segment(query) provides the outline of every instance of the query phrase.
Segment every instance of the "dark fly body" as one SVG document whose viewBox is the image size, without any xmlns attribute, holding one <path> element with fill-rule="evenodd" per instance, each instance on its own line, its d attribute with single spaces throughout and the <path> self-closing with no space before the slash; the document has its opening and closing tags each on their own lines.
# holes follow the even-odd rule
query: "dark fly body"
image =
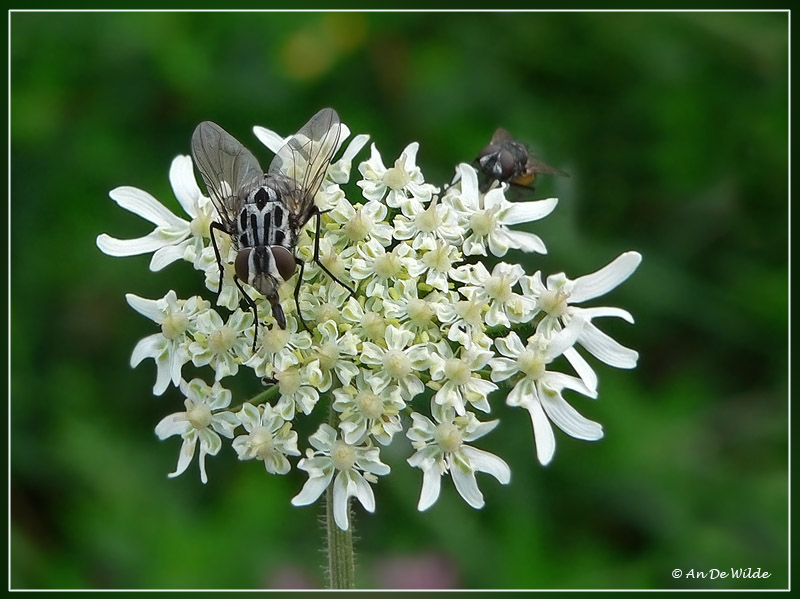
<svg viewBox="0 0 800 599">
<path fill-rule="evenodd" d="M 564 171 L 546 164 L 530 154 L 528 146 L 516 140 L 504 128 L 497 128 L 489 144 L 482 149 L 475 161 L 475 165 L 482 177 L 480 184 L 480 192 L 486 192 L 496 181 L 533 189 L 533 184 L 538 174 L 549 174 L 563 176 L 570 176 Z"/>
<path fill-rule="evenodd" d="M 279 287 L 300 269 L 294 293 L 298 316 L 305 327 L 299 308 L 298 297 L 305 263 L 294 255 L 300 230 L 314 216 L 318 216 L 313 259 L 326 273 L 353 293 L 352 289 L 337 279 L 319 261 L 319 211 L 313 201 L 338 146 L 341 127 L 339 117 L 333 109 L 325 108 L 313 116 L 277 153 L 266 172 L 262 170 L 253 154 L 217 124 L 207 121 L 199 123 L 192 137 L 192 155 L 220 219 L 211 225 L 211 238 L 220 270 L 220 292 L 222 287 L 223 264 L 214 231 L 220 231 L 229 235 L 236 250 L 234 281 L 254 314 L 255 324 L 253 347 L 255 352 L 258 329 L 257 307 L 239 281 L 244 281 L 264 296 L 270 303 L 273 316 L 282 329 L 286 329 L 286 320 L 279 298 Z"/>
</svg>

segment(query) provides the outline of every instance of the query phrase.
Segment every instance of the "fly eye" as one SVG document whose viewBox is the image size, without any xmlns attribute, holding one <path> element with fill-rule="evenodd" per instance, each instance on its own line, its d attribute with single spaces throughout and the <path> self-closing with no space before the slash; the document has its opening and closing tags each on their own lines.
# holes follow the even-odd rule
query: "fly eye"
<svg viewBox="0 0 800 599">
<path fill-rule="evenodd" d="M 288 281 L 294 273 L 296 269 L 296 261 L 293 255 L 289 250 L 282 246 L 271 246 L 271 250 L 275 263 L 276 268 L 284 281 Z"/>
<path fill-rule="evenodd" d="M 510 152 L 504 151 L 499 154 L 500 158 L 500 162 L 503 174 L 507 176 L 514 172 L 515 164 L 515 156 Z"/>
<path fill-rule="evenodd" d="M 235 272 L 239 279 L 248 282 L 250 281 L 249 276 L 249 266 L 250 256 L 252 252 L 252 248 L 246 248 L 238 251 L 235 261 Z"/>
</svg>

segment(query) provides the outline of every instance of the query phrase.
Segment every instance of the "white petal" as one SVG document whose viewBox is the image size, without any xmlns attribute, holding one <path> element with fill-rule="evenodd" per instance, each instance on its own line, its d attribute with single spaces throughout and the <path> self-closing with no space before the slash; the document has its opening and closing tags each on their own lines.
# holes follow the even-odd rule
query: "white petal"
<svg viewBox="0 0 800 599">
<path fill-rule="evenodd" d="M 489 474 L 495 478 L 502 484 L 508 484 L 510 481 L 511 472 L 509 467 L 506 462 L 497 456 L 485 451 L 469 446 L 464 446 L 462 450 L 464 454 L 469 460 L 470 464 L 474 470 Z"/>
<path fill-rule="evenodd" d="M 169 415 L 163 418 L 156 426 L 155 433 L 161 441 L 173 435 L 181 435 L 187 432 L 192 427 L 186 418 L 185 413 L 182 412 Z"/>
<path fill-rule="evenodd" d="M 123 186 L 114 189 L 109 193 L 110 197 L 122 207 L 134 213 L 159 226 L 182 228 L 188 224 L 176 216 L 150 194 L 135 187 Z"/>
<path fill-rule="evenodd" d="M 129 293 L 125 296 L 128 304 L 139 313 L 157 323 L 161 323 L 163 319 L 163 312 L 159 305 L 159 301 L 141 297 L 134 294 Z M 174 292 L 170 291 L 164 299 L 168 298 L 170 293 L 174 295 Z"/>
<path fill-rule="evenodd" d="M 642 256 L 638 252 L 631 251 L 622 254 L 609 264 L 594 273 L 580 277 L 575 280 L 569 303 L 579 303 L 602 295 L 616 287 L 628 278 L 636 269 L 641 262 Z"/>
<path fill-rule="evenodd" d="M 355 490 L 355 495 L 366 511 L 373 513 L 375 510 L 375 500 L 373 492 L 368 482 L 364 478 L 363 476 L 356 474 L 353 478 L 356 487 Z"/>
<path fill-rule="evenodd" d="M 270 130 L 260 126 L 254 126 L 253 131 L 255 135 L 273 154 L 277 154 L 286 143 L 289 138 L 284 138 Z"/>
<path fill-rule="evenodd" d="M 525 252 L 532 253 L 547 254 L 546 246 L 541 238 L 535 234 L 519 231 L 507 230 L 506 235 L 513 244 L 513 247 Z M 495 254 L 498 255 L 505 255 L 503 254 Z"/>
<path fill-rule="evenodd" d="M 167 245 L 158 249 L 152 257 L 149 267 L 152 272 L 157 272 L 173 262 L 183 259 L 187 242 L 183 242 L 176 245 Z"/>
<path fill-rule="evenodd" d="M 168 474 L 168 478 L 173 478 L 183 473 L 188 467 L 194 454 L 197 441 L 197 437 L 195 436 L 184 438 L 179 454 L 179 459 L 175 471 Z"/>
<path fill-rule="evenodd" d="M 547 465 L 552 459 L 555 449 L 555 439 L 553 431 L 549 421 L 539 401 L 529 401 L 526 406 L 529 412 L 533 426 L 537 457 L 542 465 Z"/>
<path fill-rule="evenodd" d="M 153 252 L 165 246 L 175 242 L 170 239 L 165 239 L 160 230 L 155 230 L 146 236 L 134 239 L 118 239 L 105 234 L 99 235 L 96 240 L 97 245 L 100 250 L 107 255 L 115 257 L 124 257 L 143 254 Z"/>
<path fill-rule="evenodd" d="M 451 476 L 457 490 L 464 500 L 472 507 L 478 509 L 482 508 L 485 502 L 481 493 L 477 485 L 474 472 L 470 471 L 466 471 L 452 459 L 450 470 Z"/>
<path fill-rule="evenodd" d="M 333 484 L 333 505 L 334 519 L 338 527 L 343 530 L 348 530 L 349 526 L 348 514 L 349 510 L 349 504 L 348 481 L 344 472 L 340 472 L 336 477 Z"/>
<path fill-rule="evenodd" d="M 515 358 L 519 356 L 525 348 L 517 334 L 512 332 L 504 338 L 499 338 L 495 340 L 495 344 L 502 355 L 506 356 L 510 358 Z"/>
<path fill-rule="evenodd" d="M 577 351 L 573 346 L 564 352 L 564 355 L 573 367 L 582 380 L 591 391 L 596 391 L 598 382 L 597 375 L 589 364 Z"/>
<path fill-rule="evenodd" d="M 201 193 L 194 176 L 193 165 L 192 160 L 190 156 L 177 156 L 172 162 L 169 173 L 169 177 L 172 188 L 176 198 L 188 215 L 193 218 L 197 216 L 197 203 Z"/>
<path fill-rule="evenodd" d="M 540 398 L 545 411 L 552 421 L 563 431 L 574 438 L 586 440 L 596 440 L 603 437 L 603 430 L 601 425 L 584 417 L 576 410 L 559 394 L 544 392 Z"/>
<path fill-rule="evenodd" d="M 316 501 L 327 488 L 333 475 L 333 470 L 326 475 L 319 477 L 311 477 L 305 484 L 300 493 L 291 500 L 292 505 L 299 506 L 307 505 Z"/>
<path fill-rule="evenodd" d="M 587 321 L 599 317 L 616 317 L 621 318 L 630 324 L 634 324 L 634 318 L 628 311 L 620 308 L 610 307 L 604 307 L 582 308 L 573 307 L 572 310 L 580 310 L 580 313 Z"/>
<path fill-rule="evenodd" d="M 423 472 L 423 480 L 421 492 L 418 504 L 418 511 L 424 511 L 431 507 L 437 500 L 440 492 L 441 482 L 441 475 L 436 468 L 431 468 Z"/>
<path fill-rule="evenodd" d="M 558 202 L 558 198 L 549 198 L 540 200 L 513 203 L 499 213 L 499 222 L 506 225 L 518 224 L 538 220 L 550 214 L 555 208 Z"/>
<path fill-rule="evenodd" d="M 638 352 L 623 346 L 606 334 L 600 330 L 591 323 L 587 323 L 577 341 L 596 358 L 609 365 L 617 368 L 630 369 L 636 366 L 638 358 Z"/>
<path fill-rule="evenodd" d="M 571 319 L 567 326 L 556 334 L 550 339 L 544 354 L 547 360 L 551 361 L 571 347 L 575 344 L 584 327 L 585 323 L 582 318 L 575 317 Z"/>
<path fill-rule="evenodd" d="M 162 334 L 158 333 L 149 336 L 140 340 L 135 347 L 132 353 L 131 360 L 131 367 L 135 368 L 139 364 L 146 358 L 152 358 L 156 360 L 161 356 L 165 349 L 165 339 Z"/>
</svg>

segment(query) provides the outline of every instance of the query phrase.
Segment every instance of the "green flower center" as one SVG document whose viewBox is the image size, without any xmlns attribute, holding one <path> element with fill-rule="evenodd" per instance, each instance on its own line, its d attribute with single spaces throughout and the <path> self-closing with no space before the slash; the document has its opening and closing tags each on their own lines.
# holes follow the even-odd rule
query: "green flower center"
<svg viewBox="0 0 800 599">
<path fill-rule="evenodd" d="M 342 471 L 351 469 L 355 465 L 356 453 L 354 447 L 341 440 L 336 440 L 333 445 L 330 455 L 333 464 L 336 469 Z"/>
<path fill-rule="evenodd" d="M 467 384 L 471 377 L 471 370 L 467 364 L 460 359 L 456 358 L 451 358 L 446 360 L 444 369 L 446 378 L 458 386 Z"/>
<path fill-rule="evenodd" d="M 476 302 L 469 300 L 464 300 L 456 302 L 455 307 L 456 313 L 464 320 L 468 323 L 474 325 L 478 325 L 482 323 L 482 305 Z"/>
<path fill-rule="evenodd" d="M 337 344 L 331 341 L 324 344 L 318 349 L 318 355 L 320 366 L 323 370 L 330 370 L 340 358 L 340 350 Z"/>
<path fill-rule="evenodd" d="M 493 231 L 496 227 L 496 218 L 493 211 L 487 210 L 474 213 L 470 219 L 470 226 L 475 235 L 482 237 L 487 235 Z"/>
<path fill-rule="evenodd" d="M 435 202 L 430 207 L 417 216 L 415 220 L 416 224 L 420 231 L 427 233 L 431 233 L 436 231 L 441 226 L 442 222 L 437 212 Z"/>
<path fill-rule="evenodd" d="M 505 275 L 500 275 L 496 276 L 493 276 L 488 279 L 485 285 L 486 292 L 488 296 L 501 302 L 501 303 L 505 303 L 511 299 L 512 295 L 512 287 L 510 278 Z"/>
<path fill-rule="evenodd" d="M 214 353 L 219 354 L 225 353 L 233 347 L 236 337 L 235 331 L 226 325 L 225 324 L 211 333 L 208 337 L 208 343 L 209 347 Z"/>
<path fill-rule="evenodd" d="M 402 266 L 399 257 L 392 253 L 388 253 L 377 257 L 374 261 L 373 270 L 378 277 L 385 278 L 393 278 L 399 276 Z"/>
<path fill-rule="evenodd" d="M 368 419 L 379 419 L 383 414 L 383 403 L 377 395 L 369 391 L 361 391 L 357 396 L 356 401 L 359 407 L 360 412 Z"/>
<path fill-rule="evenodd" d="M 532 350 L 526 349 L 517 357 L 517 365 L 520 371 L 524 373 L 529 377 L 533 379 L 539 379 L 545 372 L 546 362 L 544 361 L 539 353 Z"/>
<path fill-rule="evenodd" d="M 373 340 L 384 339 L 387 325 L 383 316 L 377 313 L 369 311 L 365 313 L 362 321 L 362 325 L 368 337 Z"/>
<path fill-rule="evenodd" d="M 423 256 L 422 261 L 428 268 L 440 272 L 446 272 L 450 270 L 451 264 L 448 247 L 444 245 L 438 245 L 435 249 L 428 252 Z"/>
<path fill-rule="evenodd" d="M 458 428 L 453 423 L 442 423 L 437 426 L 434 432 L 434 439 L 440 448 L 445 453 L 452 453 L 456 451 L 461 447 L 463 442 L 461 434 Z"/>
<path fill-rule="evenodd" d="M 343 229 L 346 237 L 352 242 L 362 241 L 368 237 L 369 233 L 373 226 L 373 222 L 360 211 L 344 225 Z"/>
<path fill-rule="evenodd" d="M 388 187 L 393 190 L 398 190 L 403 188 L 410 183 L 411 179 L 410 175 L 405 171 L 405 156 L 403 156 L 397 160 L 392 168 L 387 169 L 382 178 L 382 182 Z"/>
<path fill-rule="evenodd" d="M 250 435 L 250 442 L 254 452 L 259 459 L 264 459 L 270 456 L 274 450 L 274 442 L 271 432 L 265 427 L 259 426 L 254 428 Z"/>
<path fill-rule="evenodd" d="M 538 301 L 540 308 L 545 312 L 554 317 L 560 317 L 566 314 L 568 306 L 567 302 L 569 295 L 560 290 L 553 291 L 545 290 L 540 295 Z"/>
<path fill-rule="evenodd" d="M 175 312 L 166 316 L 166 317 L 162 323 L 162 333 L 166 339 L 172 340 L 182 335 L 187 329 L 189 325 L 189 318 L 182 312 Z"/>
<path fill-rule="evenodd" d="M 205 403 L 196 403 L 187 412 L 187 416 L 188 420 L 193 427 L 194 428 L 199 430 L 208 427 L 212 419 L 211 409 Z"/>
<path fill-rule="evenodd" d="M 434 315 L 434 311 L 432 307 L 429 303 L 422 299 L 415 298 L 408 301 L 407 310 L 410 320 L 416 325 L 420 327 L 425 327 L 431 323 Z"/>
<path fill-rule="evenodd" d="M 300 389 L 302 382 L 300 372 L 296 369 L 292 368 L 275 374 L 275 378 L 278 382 L 281 396 L 290 396 L 296 393 Z"/>
<path fill-rule="evenodd" d="M 400 350 L 388 350 L 385 355 L 383 361 L 384 366 L 388 374 L 394 379 L 400 380 L 407 376 L 411 373 L 412 368 L 410 359 Z"/>
</svg>

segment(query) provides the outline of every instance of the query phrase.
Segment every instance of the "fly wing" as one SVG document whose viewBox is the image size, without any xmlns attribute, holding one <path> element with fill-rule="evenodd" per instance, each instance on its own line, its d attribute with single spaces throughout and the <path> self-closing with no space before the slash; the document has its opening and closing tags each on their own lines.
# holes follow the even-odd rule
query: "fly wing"
<svg viewBox="0 0 800 599">
<path fill-rule="evenodd" d="M 330 108 L 324 108 L 317 113 L 278 151 L 269 168 L 269 174 L 278 177 L 285 177 L 292 181 L 292 191 L 284 197 L 286 205 L 298 228 L 303 226 L 310 218 L 314 205 L 314 197 L 319 189 L 327 169 L 338 147 L 341 128 L 340 120 L 336 111 Z"/>
<path fill-rule="evenodd" d="M 562 170 L 547 164 L 534 157 L 529 157 L 526 166 L 526 173 L 531 174 L 544 174 L 555 175 L 565 177 L 569 177 L 569 174 Z"/>
<path fill-rule="evenodd" d="M 514 139 L 507 130 L 501 127 L 498 127 L 493 135 L 490 143 L 495 145 L 499 144 L 504 141 L 514 141 Z"/>
<path fill-rule="evenodd" d="M 212 201 L 229 234 L 235 232 L 235 221 L 241 208 L 242 190 L 257 181 L 263 174 L 258 162 L 251 152 L 217 124 L 206 120 L 197 126 L 192 137 L 192 157 L 204 181 Z"/>
</svg>

